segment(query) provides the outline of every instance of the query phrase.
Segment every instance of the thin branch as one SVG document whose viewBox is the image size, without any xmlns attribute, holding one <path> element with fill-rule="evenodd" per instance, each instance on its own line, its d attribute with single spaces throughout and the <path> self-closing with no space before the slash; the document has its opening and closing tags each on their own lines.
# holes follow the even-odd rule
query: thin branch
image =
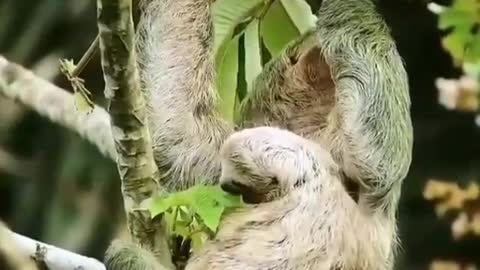
<svg viewBox="0 0 480 270">
<path fill-rule="evenodd" d="M 72 72 L 72 76 L 77 77 L 83 70 L 86 67 L 97 51 L 98 49 L 99 40 L 99 36 L 97 35 L 94 40 L 89 47 L 76 66 L 76 69 Z"/>
<path fill-rule="evenodd" d="M 164 254 L 168 250 L 165 239 L 162 235 L 163 229 L 159 222 L 153 222 L 147 211 L 134 211 L 141 207 L 142 202 L 159 192 L 159 172 L 154 160 L 152 144 L 147 122 L 145 101 L 140 88 L 140 81 L 137 67 L 134 40 L 135 35 L 132 14 L 132 0 L 97 0 L 98 10 L 97 14 L 100 39 L 100 47 L 103 73 L 106 86 L 105 95 L 110 102 L 109 111 L 111 116 L 112 128 L 117 154 L 117 166 L 122 182 L 122 189 L 125 209 L 127 213 L 127 221 L 130 233 L 136 242 L 157 254 Z"/>
<path fill-rule="evenodd" d="M 98 147 L 101 152 L 112 159 L 116 159 L 116 153 L 111 132 L 110 119 L 108 113 L 102 108 L 96 105 L 93 111 L 89 114 L 78 112 L 75 107 L 73 95 L 66 91 L 37 76 L 30 71 L 14 63 L 9 62 L 4 57 L 0 56 L 0 94 L 18 101 L 51 120 L 52 122 L 57 123 L 75 132 Z"/>
<path fill-rule="evenodd" d="M 16 249 L 20 255 L 27 258 L 31 258 L 38 264 L 42 265 L 49 270 L 74 270 L 78 269 L 93 270 L 105 270 L 106 268 L 102 263 L 95 259 L 87 257 L 50 245 L 37 241 L 10 231 L 4 225 L 0 223 L 0 243 L 6 243 L 6 242 L 14 244 Z M 22 268 L 17 269 L 36 269 L 34 268 Z M 24 266 L 28 265 L 26 262 Z"/>
</svg>

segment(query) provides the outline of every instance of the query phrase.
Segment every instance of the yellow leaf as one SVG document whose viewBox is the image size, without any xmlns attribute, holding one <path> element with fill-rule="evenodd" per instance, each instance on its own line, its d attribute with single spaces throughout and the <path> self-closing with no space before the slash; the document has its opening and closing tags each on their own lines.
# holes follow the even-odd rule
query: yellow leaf
<svg viewBox="0 0 480 270">
<path fill-rule="evenodd" d="M 92 112 L 94 107 L 93 103 L 91 102 L 89 98 L 84 95 L 81 91 L 79 91 L 74 93 L 74 103 L 77 110 L 81 112 L 86 112 L 87 114 Z"/>
</svg>

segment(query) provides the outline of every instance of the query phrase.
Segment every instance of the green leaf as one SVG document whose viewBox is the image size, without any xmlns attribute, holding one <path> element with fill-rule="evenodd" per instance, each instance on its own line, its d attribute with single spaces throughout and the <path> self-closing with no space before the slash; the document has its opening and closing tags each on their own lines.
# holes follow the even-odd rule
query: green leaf
<svg viewBox="0 0 480 270">
<path fill-rule="evenodd" d="M 76 91 L 73 96 L 74 98 L 74 104 L 76 108 L 79 112 L 84 112 L 89 113 L 92 111 L 94 106 L 93 103 L 85 93 L 81 91 Z"/>
<path fill-rule="evenodd" d="M 192 222 L 193 218 L 192 209 L 184 206 L 179 206 L 178 209 L 178 220 L 180 221 L 184 221 L 190 223 Z"/>
<path fill-rule="evenodd" d="M 192 206 L 205 225 L 215 233 L 220 221 L 221 217 L 226 207 L 230 208 L 242 206 L 241 196 L 235 196 L 225 192 L 218 186 L 212 186 L 198 185 L 192 189 Z"/>
<path fill-rule="evenodd" d="M 224 192 L 220 187 L 216 187 L 218 191 L 212 194 L 213 196 L 214 194 L 214 199 L 216 200 L 224 206 L 226 207 L 233 208 L 240 207 L 244 206 L 244 204 L 241 196 L 233 195 L 229 193 Z"/>
<path fill-rule="evenodd" d="M 194 207 L 196 212 L 203 222 L 212 232 L 216 232 L 221 219 L 222 214 L 225 209 L 225 207 L 220 204 L 216 201 L 206 197 L 196 197 Z"/>
<path fill-rule="evenodd" d="M 458 60 L 463 61 L 464 59 L 466 48 L 467 42 L 468 44 L 471 40 L 471 35 L 469 31 L 467 30 L 461 29 L 463 30 L 458 29 L 453 33 L 448 35 L 442 39 L 442 43 L 443 47 L 447 49 L 453 57 L 454 58 Z"/>
<path fill-rule="evenodd" d="M 225 53 L 217 55 L 217 87 L 220 99 L 219 110 L 223 118 L 232 123 L 234 122 L 234 111 L 237 91 L 238 75 L 238 63 L 239 41 L 240 35 L 236 35 L 229 43 L 225 50 Z"/>
<path fill-rule="evenodd" d="M 245 49 L 245 79 L 247 83 L 247 91 L 251 91 L 255 79 L 261 72 L 263 67 L 262 64 L 261 49 L 259 27 L 259 20 L 255 19 L 247 27 L 245 33 L 244 45 Z"/>
<path fill-rule="evenodd" d="M 271 6 L 264 18 L 261 22 L 260 28 L 260 32 L 263 38 L 264 43 L 267 48 L 271 54 L 273 58 L 278 57 L 285 48 L 288 43 L 300 36 L 300 33 L 290 18 L 283 6 L 279 1 L 275 1 Z"/>
<path fill-rule="evenodd" d="M 475 18 L 470 11 L 466 11 L 450 9 L 446 9 L 443 13 L 442 12 L 439 18 L 439 29 L 444 30 L 445 30 L 451 27 L 469 27 L 475 23 Z"/>
<path fill-rule="evenodd" d="M 218 202 L 226 207 L 240 207 L 244 205 L 242 201 L 241 196 L 231 194 L 226 192 L 218 185 L 212 186 L 202 185 L 198 185 L 193 188 L 195 195 L 193 196 L 203 197 L 207 197 Z"/>
<path fill-rule="evenodd" d="M 243 205 L 241 197 L 229 194 L 224 191 L 218 186 L 197 185 L 189 189 L 161 196 L 155 197 L 145 203 L 150 211 L 152 217 L 157 215 L 163 213 L 164 217 L 170 236 L 181 236 L 183 240 L 192 239 L 192 245 L 194 250 L 199 248 L 209 238 L 214 236 L 224 213 L 232 210 L 232 209 Z"/>
<path fill-rule="evenodd" d="M 227 43 L 233 35 L 236 26 L 253 14 L 255 10 L 263 5 L 263 0 L 217 0 L 213 5 L 213 19 L 215 35 L 214 42 L 214 52 L 216 53 L 222 45 Z"/>
<path fill-rule="evenodd" d="M 236 196 L 225 192 L 218 186 L 198 185 L 184 191 L 169 194 L 168 196 L 156 197 L 152 199 L 148 207 L 152 217 L 154 217 L 160 214 L 169 212 L 170 213 L 177 208 L 177 220 L 172 222 L 182 221 L 183 222 L 191 223 L 195 213 L 201 217 L 209 228 L 216 228 L 220 219 L 219 219 L 225 208 L 239 207 L 243 205 L 243 203 L 240 196 Z"/>
<path fill-rule="evenodd" d="M 304 33 L 310 29 L 315 26 L 315 21 L 316 23 L 317 18 L 312 12 L 311 8 L 305 0 L 281 0 L 281 3 L 285 9 L 290 18 L 300 33 Z"/>
<path fill-rule="evenodd" d="M 173 233 L 176 235 L 178 235 L 185 239 L 190 236 L 190 226 L 189 228 L 190 222 L 178 221 L 175 224 L 175 230 Z"/>
<path fill-rule="evenodd" d="M 453 3 L 452 8 L 456 10 L 466 11 L 475 12 L 478 10 L 474 9 L 480 5 L 480 3 L 476 0 L 454 0 Z"/>
<path fill-rule="evenodd" d="M 152 218 L 163 213 L 172 207 L 171 202 L 169 198 L 154 198 L 152 201 L 152 203 L 149 208 L 150 213 Z"/>
<path fill-rule="evenodd" d="M 476 62 L 480 61 L 480 34 L 479 36 L 478 34 L 474 36 L 471 41 L 468 45 L 466 55 L 467 53 L 466 60 L 467 61 L 473 63 L 478 63 Z"/>
<path fill-rule="evenodd" d="M 476 62 L 480 57 L 480 49 L 478 43 L 479 40 L 477 36 L 480 34 L 478 30 L 474 26 L 480 23 L 480 12 L 477 11 L 480 9 L 480 2 L 476 0 L 455 0 L 453 5 L 440 14 L 438 27 L 443 30 L 450 29 L 452 30 L 447 36 L 442 39 L 442 44 L 445 49 L 448 50 L 456 62 Z"/>
<path fill-rule="evenodd" d="M 152 198 L 152 199 L 148 206 L 152 218 L 174 207 L 185 205 L 190 205 L 192 200 L 190 193 L 191 191 L 188 190 L 170 194 L 166 196 L 161 196 Z"/>
</svg>

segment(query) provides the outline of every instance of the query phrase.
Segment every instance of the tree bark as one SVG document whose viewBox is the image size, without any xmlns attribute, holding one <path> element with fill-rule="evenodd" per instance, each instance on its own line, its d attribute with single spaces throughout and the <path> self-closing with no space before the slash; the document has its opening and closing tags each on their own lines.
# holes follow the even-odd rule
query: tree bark
<svg viewBox="0 0 480 270">
<path fill-rule="evenodd" d="M 58 270 L 74 270 L 78 269 L 93 270 L 105 270 L 106 268 L 102 263 L 95 259 L 87 257 L 59 248 L 37 241 L 10 231 L 10 230 L 0 223 L 0 255 L 4 254 L 7 259 L 10 260 L 8 266 L 14 269 L 36 270 L 34 262 L 38 265 L 40 265 L 39 269 Z"/>
<path fill-rule="evenodd" d="M 108 110 L 111 116 L 112 132 L 117 153 L 117 166 L 122 182 L 122 189 L 129 230 L 135 241 L 145 248 L 152 251 L 156 254 L 163 254 L 162 260 L 171 257 L 167 253 L 168 247 L 165 239 L 162 235 L 161 221 L 152 221 L 148 212 L 139 209 L 144 201 L 159 192 L 159 172 L 154 160 L 152 144 L 147 124 L 146 104 L 141 89 L 134 43 L 135 34 L 132 16 L 132 0 L 97 0 L 97 14 L 100 39 L 100 47 L 103 73 L 106 85 L 105 95 L 110 102 Z"/>
</svg>

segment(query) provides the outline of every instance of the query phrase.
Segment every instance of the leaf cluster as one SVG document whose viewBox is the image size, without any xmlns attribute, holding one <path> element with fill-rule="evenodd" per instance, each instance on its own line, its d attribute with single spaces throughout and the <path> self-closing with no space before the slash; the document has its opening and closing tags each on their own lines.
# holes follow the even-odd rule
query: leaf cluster
<svg viewBox="0 0 480 270">
<path fill-rule="evenodd" d="M 241 197 L 227 193 L 218 186 L 196 185 L 186 190 L 164 195 L 158 196 L 152 199 L 149 208 L 152 218 L 157 216 L 163 214 L 168 227 L 169 235 L 174 239 L 181 238 L 183 242 L 187 241 L 191 244 L 193 251 L 197 250 L 204 244 L 206 240 L 213 238 L 221 221 L 221 218 L 229 211 L 244 205 Z"/>
</svg>

